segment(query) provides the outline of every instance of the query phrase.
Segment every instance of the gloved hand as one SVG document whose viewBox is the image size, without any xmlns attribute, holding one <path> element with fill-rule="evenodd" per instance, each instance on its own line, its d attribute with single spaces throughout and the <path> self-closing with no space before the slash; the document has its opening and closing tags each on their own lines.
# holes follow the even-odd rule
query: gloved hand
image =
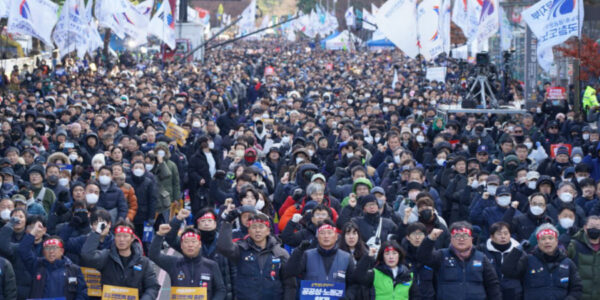
<svg viewBox="0 0 600 300">
<path fill-rule="evenodd" d="M 293 193 L 292 197 L 295 202 L 299 202 L 302 198 L 303 194 L 303 190 L 299 188 L 296 188 L 293 192 Z"/>
<path fill-rule="evenodd" d="M 294 214 L 292 217 L 291 221 L 295 223 L 297 223 L 302 219 L 302 215 L 300 214 Z"/>
<path fill-rule="evenodd" d="M 238 210 L 236 208 L 228 213 L 227 214 L 224 220 L 227 222 L 231 223 L 232 222 L 240 216 L 240 214 Z"/>
<path fill-rule="evenodd" d="M 309 249 L 311 244 L 311 242 L 306 240 L 305 241 L 304 239 L 298 247 L 301 251 L 305 251 Z"/>
</svg>

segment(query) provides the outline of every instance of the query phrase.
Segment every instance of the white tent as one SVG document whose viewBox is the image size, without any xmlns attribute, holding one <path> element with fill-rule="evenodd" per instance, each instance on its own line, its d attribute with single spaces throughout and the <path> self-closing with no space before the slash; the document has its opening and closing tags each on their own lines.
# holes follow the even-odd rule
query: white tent
<svg viewBox="0 0 600 300">
<path fill-rule="evenodd" d="M 360 44 L 363 42 L 353 34 L 348 31 L 349 30 L 344 30 L 343 32 L 332 38 L 326 41 L 325 48 L 329 50 L 347 50 L 354 49 L 354 45 L 358 42 Z"/>
</svg>

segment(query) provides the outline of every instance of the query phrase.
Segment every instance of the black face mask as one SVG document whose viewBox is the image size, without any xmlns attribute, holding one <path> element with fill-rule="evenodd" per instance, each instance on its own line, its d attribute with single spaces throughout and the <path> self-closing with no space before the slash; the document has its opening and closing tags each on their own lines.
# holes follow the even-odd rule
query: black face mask
<svg viewBox="0 0 600 300">
<path fill-rule="evenodd" d="M 419 212 L 419 221 L 421 221 L 423 223 L 427 224 L 431 223 L 432 217 L 433 217 L 433 213 L 432 209 L 426 209 Z"/>
<path fill-rule="evenodd" d="M 594 240 L 600 238 L 600 229 L 593 228 L 589 228 L 588 230 L 587 228 L 587 234 L 589 238 Z"/>
<path fill-rule="evenodd" d="M 58 176 L 54 175 L 52 175 L 48 177 L 47 180 L 50 185 L 56 185 L 58 182 L 58 178 L 59 180 Z"/>
<path fill-rule="evenodd" d="M 256 129 L 258 133 L 262 133 L 263 129 L 263 127 L 261 126 L 257 126 Z"/>
</svg>

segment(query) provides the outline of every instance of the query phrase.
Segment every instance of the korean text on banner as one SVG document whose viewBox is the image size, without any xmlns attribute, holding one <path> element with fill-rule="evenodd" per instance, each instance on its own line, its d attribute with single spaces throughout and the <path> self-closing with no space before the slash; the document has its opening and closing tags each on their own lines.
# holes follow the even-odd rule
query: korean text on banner
<svg viewBox="0 0 600 300">
<path fill-rule="evenodd" d="M 170 300 L 207 300 L 207 287 L 171 287 Z"/>
<path fill-rule="evenodd" d="M 138 289 L 126 287 L 108 285 L 104 285 L 103 287 L 101 300 L 120 300 L 124 299 L 131 300 L 138 300 L 139 298 L 138 293 Z"/>
<path fill-rule="evenodd" d="M 323 300 L 334 300 L 341 299 L 344 295 L 345 288 L 345 284 L 340 282 L 322 282 L 310 281 L 302 280 L 300 288 L 300 300 L 314 300 L 318 299 Z"/>
<path fill-rule="evenodd" d="M 176 125 L 172 123 L 169 123 L 165 132 L 165 136 L 166 136 L 172 139 L 176 140 L 179 146 L 184 146 L 186 140 L 188 136 L 188 131 L 179 126 Z"/>
<path fill-rule="evenodd" d="M 101 273 L 97 270 L 93 268 L 81 267 L 81 270 L 83 274 L 85 282 L 88 288 L 88 297 L 100 297 L 102 296 Z"/>
<path fill-rule="evenodd" d="M 446 67 L 438 67 L 434 68 L 428 68 L 426 74 L 426 79 L 432 81 L 445 82 L 446 72 Z"/>
<path fill-rule="evenodd" d="M 556 99 L 560 99 L 561 100 L 566 99 L 566 89 L 563 87 L 549 87 L 547 91 L 547 98 L 552 100 Z"/>
</svg>

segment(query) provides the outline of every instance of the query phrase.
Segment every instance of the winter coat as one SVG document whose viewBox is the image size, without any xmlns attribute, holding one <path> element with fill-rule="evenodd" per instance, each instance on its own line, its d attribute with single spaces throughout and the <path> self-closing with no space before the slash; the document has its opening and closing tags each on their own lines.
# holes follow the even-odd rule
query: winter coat
<svg viewBox="0 0 600 300">
<path fill-rule="evenodd" d="M 449 248 L 438 250 L 433 249 L 435 243 L 427 237 L 420 246 L 417 252 L 417 258 L 420 262 L 432 267 L 436 273 L 436 285 L 437 299 L 442 300 L 462 299 L 501 300 L 502 296 L 499 282 L 493 266 L 484 254 L 474 248 L 469 256 L 464 262 L 455 255 L 453 250 Z"/>
<path fill-rule="evenodd" d="M 207 299 L 221 300 L 225 299 L 226 292 L 218 266 L 214 261 L 205 258 L 198 254 L 195 258 L 170 256 L 161 253 L 161 248 L 164 241 L 164 236 L 158 235 L 154 237 L 149 250 L 149 258 L 161 268 L 169 274 L 172 286 L 189 287 L 207 287 Z"/>
<path fill-rule="evenodd" d="M 123 193 L 128 205 L 128 210 L 126 218 L 133 221 L 137 212 L 138 207 L 137 198 L 135 193 L 135 189 L 129 184 L 128 183 L 124 183 L 120 188 Z"/>
<path fill-rule="evenodd" d="M 370 299 L 391 299 L 396 299 L 396 295 L 400 297 L 399 299 L 420 299 L 419 291 L 415 277 L 410 269 L 403 265 L 398 266 L 397 276 L 394 276 L 390 268 L 381 263 L 374 267 L 376 260 L 372 257 L 366 255 L 361 258 L 356 267 L 353 278 L 355 282 L 372 289 Z M 391 278 L 391 285 L 389 283 Z"/>
<path fill-rule="evenodd" d="M 371 237 L 375 237 L 379 225 L 380 219 L 382 224 L 381 228 L 380 239 L 380 243 L 388 240 L 388 235 L 397 233 L 397 228 L 393 221 L 389 219 L 380 217 L 379 213 L 371 215 L 363 213 L 363 215 L 352 219 L 353 222 L 358 225 L 360 237 L 366 243 Z"/>
<path fill-rule="evenodd" d="M 312 222 L 308 221 L 310 223 L 306 226 L 303 226 L 299 223 L 289 221 L 286 226 L 279 236 L 284 244 L 294 248 L 299 246 L 305 240 L 311 243 L 311 248 L 315 248 L 318 244 L 316 237 L 316 226 Z"/>
<path fill-rule="evenodd" d="M 156 207 L 157 199 L 158 194 L 156 185 L 153 180 L 149 177 L 144 175 L 140 177 L 134 175 L 127 181 L 133 188 L 135 192 L 137 200 L 138 208 L 134 219 L 132 220 L 134 224 L 143 224 L 144 221 L 154 220 L 155 216 Z"/>
<path fill-rule="evenodd" d="M 549 223 L 554 224 L 553 220 L 547 216 L 545 212 L 540 216 L 534 216 L 529 210 L 524 214 L 518 216 L 514 216 L 516 211 L 514 208 L 510 207 L 506 212 L 503 217 L 503 221 L 511 225 L 511 230 L 512 236 L 518 241 L 528 240 L 530 236 L 535 230 L 538 226 L 544 223 Z"/>
<path fill-rule="evenodd" d="M 108 249 L 98 250 L 100 234 L 92 231 L 88 236 L 82 248 L 82 262 L 87 265 L 98 270 L 102 273 L 102 277 L 101 281 L 102 285 L 108 285 L 121 286 L 138 289 L 139 300 L 154 300 L 158 295 L 160 287 L 157 281 L 157 277 L 153 267 L 148 258 L 142 256 L 142 251 L 140 245 L 134 242 L 131 247 L 131 256 L 128 265 L 123 266 L 121 258 L 114 244 Z"/>
<path fill-rule="evenodd" d="M 495 248 L 491 242 L 491 239 L 487 239 L 485 243 L 479 245 L 478 250 L 484 253 L 494 267 L 499 280 L 502 291 L 502 299 L 507 300 L 518 300 L 522 299 L 522 286 L 520 281 L 512 278 L 506 278 L 502 272 L 501 269 L 504 258 L 515 248 L 520 245 L 517 241 L 511 238 L 510 243 L 510 247 L 504 251 L 501 251 Z"/>
<path fill-rule="evenodd" d="M 567 256 L 576 264 L 583 288 L 582 293 L 582 300 L 588 300 L 597 299 L 598 295 L 600 295 L 600 251 L 596 251 L 592 248 L 588 238 L 584 230 L 582 230 L 573 236 L 567 250 Z"/>
<path fill-rule="evenodd" d="M 554 256 L 549 260 L 546 254 L 537 249 L 531 254 L 523 255 L 521 251 L 517 249 L 513 249 L 505 258 L 501 269 L 503 274 L 507 277 L 517 279 L 522 281 L 525 300 L 541 299 L 548 300 L 571 300 L 580 299 L 582 294 L 582 283 L 578 273 L 575 263 L 557 249 Z"/>
<path fill-rule="evenodd" d="M 11 299 L 17 299 L 17 290 L 16 279 L 14 271 L 11 263 L 7 259 L 0 257 L 0 300 Z"/>
<path fill-rule="evenodd" d="M 0 240 L 9 242 L 0 243 L 0 255 L 10 261 L 13 267 L 15 273 L 15 277 L 20 279 L 17 282 L 17 291 L 18 299 L 25 299 L 29 298 L 30 290 L 33 278 L 30 272 L 29 272 L 19 254 L 19 246 L 25 234 L 25 232 L 18 233 L 14 232 L 12 223 L 8 223 L 0 229 Z M 41 248 L 41 243 L 32 247 L 37 255 L 37 256 L 41 256 L 42 246 Z"/>
<path fill-rule="evenodd" d="M 80 268 L 74 264 L 66 257 L 57 260 L 52 263 L 48 262 L 45 258 L 36 256 L 32 250 L 35 237 L 30 234 L 26 234 L 20 244 L 19 249 L 19 253 L 23 261 L 25 266 L 30 273 L 35 275 L 29 297 L 32 298 L 45 298 L 64 297 L 68 300 L 87 300 L 87 286 Z M 73 277 L 77 279 L 72 282 Z"/>
<path fill-rule="evenodd" d="M 55 202 L 56 198 L 56 197 L 54 193 L 51 188 L 47 188 L 43 187 L 37 188 L 32 186 L 31 190 L 35 193 L 34 194 L 33 198 L 37 200 L 35 201 L 41 204 L 42 204 L 45 211 L 45 215 L 49 213 L 53 203 Z M 44 188 L 45 192 L 42 197 L 40 193 Z"/>
<path fill-rule="evenodd" d="M 113 218 L 112 223 L 116 223 L 117 220 L 126 218 L 128 210 L 127 203 L 124 196 L 123 192 L 117 187 L 115 183 L 111 181 L 107 189 L 105 191 L 101 186 L 100 191 L 100 195 L 96 206 L 104 209 L 110 212 Z"/>
<path fill-rule="evenodd" d="M 164 161 L 156 166 L 154 170 L 158 186 L 158 200 L 156 206 L 156 211 L 161 212 L 169 208 L 172 202 L 174 202 L 180 199 L 180 190 L 178 170 L 175 164 L 168 159 L 168 154 L 164 157 Z"/>
<path fill-rule="evenodd" d="M 435 299 L 435 290 L 433 281 L 434 279 L 434 273 L 433 269 L 429 266 L 422 263 L 417 260 L 417 252 L 419 248 L 414 246 L 405 238 L 401 241 L 401 247 L 406 251 L 405 263 L 412 272 L 413 274 L 413 279 L 417 284 L 419 291 L 420 296 L 422 300 L 431 300 Z"/>
<path fill-rule="evenodd" d="M 234 285 L 235 295 L 238 300 L 247 300 L 262 299 L 269 300 L 290 299 L 295 299 L 296 293 L 295 287 L 296 283 L 293 278 L 286 279 L 281 276 L 281 267 L 288 261 L 289 255 L 280 245 L 278 241 L 272 236 L 267 237 L 267 246 L 263 249 L 258 248 L 250 238 L 242 239 L 234 244 L 232 240 L 231 227 L 230 223 L 225 222 L 221 226 L 217 243 L 217 251 L 229 259 L 232 264 L 236 267 L 237 272 L 235 276 Z"/>
<path fill-rule="evenodd" d="M 278 225 L 280 231 L 283 231 L 288 223 L 289 223 L 294 214 L 301 214 L 305 204 L 306 204 L 306 197 L 304 198 L 299 206 L 293 204 L 294 200 L 290 195 L 284 204 L 279 210 L 281 213 L 283 209 L 283 214 L 280 214 L 280 219 Z M 335 222 L 338 220 L 338 213 L 334 208 L 330 206 L 331 202 L 327 195 L 323 200 L 323 204 L 327 205 L 331 209 L 332 215 L 332 221 Z M 289 205 L 289 201 L 293 202 L 289 206 L 285 206 L 287 202 Z"/>
</svg>

